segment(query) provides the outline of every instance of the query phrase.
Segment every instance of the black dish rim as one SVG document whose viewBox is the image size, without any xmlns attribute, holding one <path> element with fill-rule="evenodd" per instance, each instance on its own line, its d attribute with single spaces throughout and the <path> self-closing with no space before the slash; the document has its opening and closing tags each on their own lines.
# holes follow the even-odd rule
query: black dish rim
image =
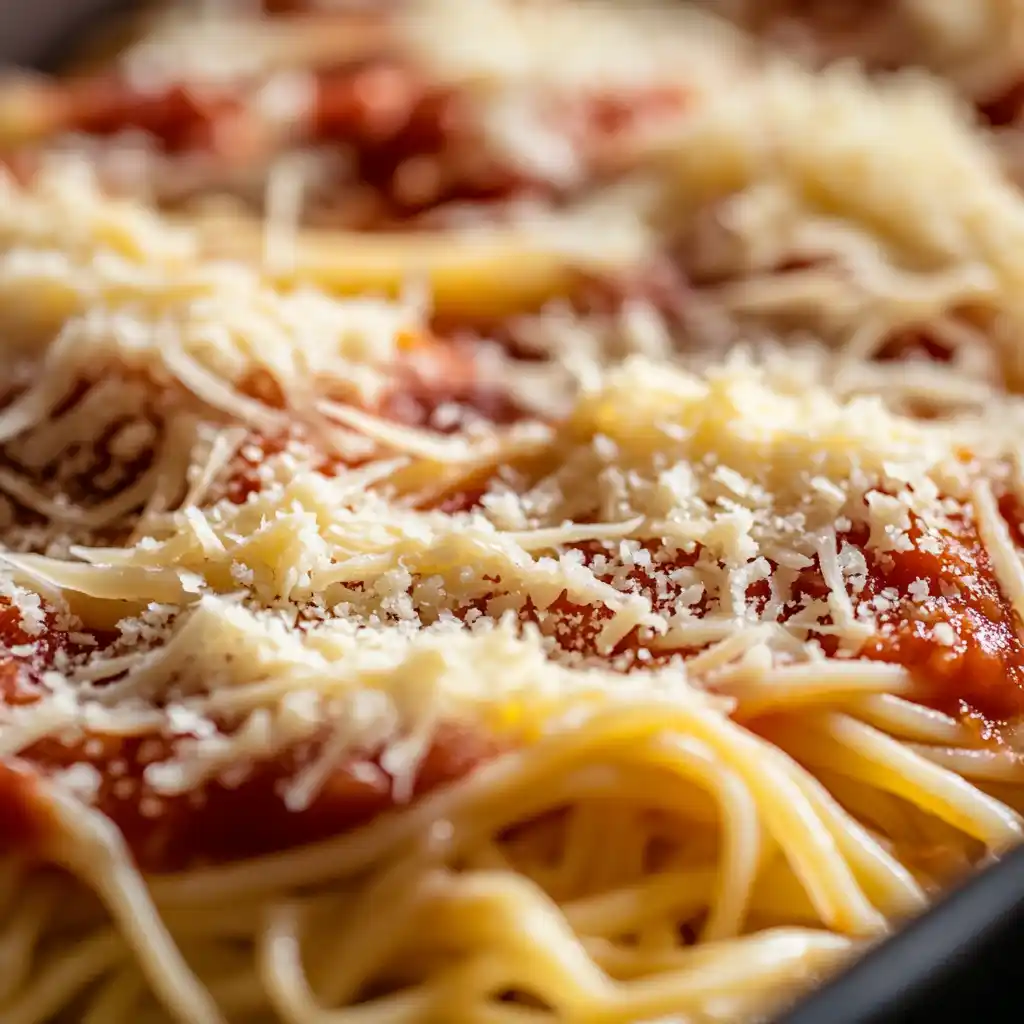
<svg viewBox="0 0 1024 1024">
<path fill-rule="evenodd" d="M 1020 991 L 1021 959 L 1024 952 L 1024 847 L 981 871 L 948 894 L 917 919 L 911 921 L 783 1015 L 776 1024 L 933 1024 L 937 1020 L 964 1020 L 969 1014 L 984 1022 L 1019 1021 L 1024 1015 L 1024 999 L 1012 995 Z"/>
</svg>

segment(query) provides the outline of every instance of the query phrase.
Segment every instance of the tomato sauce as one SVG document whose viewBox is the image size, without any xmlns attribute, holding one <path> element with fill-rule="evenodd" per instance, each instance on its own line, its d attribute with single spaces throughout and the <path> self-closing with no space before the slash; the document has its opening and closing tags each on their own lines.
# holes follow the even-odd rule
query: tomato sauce
<svg viewBox="0 0 1024 1024">
<path fill-rule="evenodd" d="M 490 204 L 526 197 L 556 199 L 560 190 L 549 181 L 521 170 L 505 157 L 491 153 L 483 134 L 475 98 L 464 90 L 435 85 L 403 61 L 372 58 L 359 63 L 314 72 L 311 107 L 291 120 L 285 132 L 261 114 L 255 95 L 260 82 L 241 85 L 175 84 L 153 91 L 139 90 L 112 72 L 47 85 L 32 100 L 38 137 L 74 132 L 102 138 L 131 129 L 147 132 L 166 154 L 213 154 L 226 168 L 268 164 L 283 148 L 291 146 L 340 146 L 353 159 L 353 165 L 337 183 L 337 195 L 318 210 L 317 223 L 341 222 L 346 227 L 360 229 L 408 226 L 423 214 L 458 203 Z M 590 174 L 615 173 L 619 162 L 629 163 L 629 149 L 621 144 L 624 137 L 682 108 L 687 98 L 678 88 L 659 87 L 632 94 L 593 92 L 574 97 L 556 97 L 543 105 L 544 116 L 550 115 L 552 129 L 566 136 L 577 148 Z M 31 148 L 5 154 L 8 165 L 30 175 L 35 162 Z"/>
<path fill-rule="evenodd" d="M 66 742 L 53 738 L 33 745 L 0 768 L 0 844 L 35 850 L 45 843 L 48 819 L 39 779 L 76 763 L 94 766 L 101 781 L 96 805 L 120 827 L 139 863 L 148 870 L 171 870 L 199 860 L 234 859 L 285 848 L 341 832 L 364 822 L 394 804 L 394 781 L 379 764 L 379 752 L 369 751 L 336 764 L 308 807 L 296 812 L 287 808 L 283 794 L 289 783 L 322 753 L 323 736 L 288 750 L 280 758 L 254 763 L 233 785 L 214 780 L 189 795 L 166 797 L 150 792 L 141 779 L 146 764 L 167 758 L 171 749 L 164 737 L 123 738 L 89 735 Z M 439 406 L 454 402 L 491 421 L 508 422 L 521 414 L 501 390 L 481 385 L 468 350 L 428 335 L 407 340 L 406 355 L 377 413 L 407 424 L 426 424 Z M 48 610 L 40 636 L 23 629 L 21 610 L 0 603 L 0 704 L 31 705 L 46 692 L 42 677 L 60 651 L 76 654 L 83 648 Z M 487 738 L 454 728 L 441 729 L 416 770 L 413 797 L 459 777 L 495 751 Z M 259 487 L 258 462 L 284 447 L 282 439 L 254 438 L 252 445 L 243 445 L 226 496 L 239 503 Z M 280 406 L 283 399 L 270 378 L 253 378 L 243 390 L 271 406 Z M 319 469 L 332 473 L 335 462 L 325 455 Z M 31 655 L 18 650 L 32 644 Z"/>
<path fill-rule="evenodd" d="M 53 829 L 41 782 L 72 765 L 90 765 L 101 780 L 94 804 L 119 827 L 141 868 L 154 871 L 174 870 L 199 862 L 232 860 L 279 850 L 344 832 L 367 821 L 405 799 L 413 798 L 463 776 L 499 750 L 487 737 L 455 726 L 440 727 L 414 772 L 412 793 L 396 794 L 394 778 L 380 765 L 380 750 L 350 755 L 330 767 L 327 777 L 307 806 L 290 810 L 284 798 L 289 785 L 323 753 L 324 735 L 290 747 L 278 758 L 257 760 L 181 795 L 160 795 L 143 780 L 145 768 L 172 757 L 172 743 L 160 734 L 136 737 L 90 734 L 41 740 L 0 764 L 0 848 L 43 853 Z M 54 627 L 51 613 L 44 633 L 32 638 L 18 624 L 20 614 L 9 605 L 0 610 L 0 697 L 5 705 L 31 705 L 46 693 L 41 677 L 59 648 L 75 651 L 67 633 Z M 28 657 L 8 652 L 32 639 L 38 640 L 36 653 Z M 225 735 L 233 731 L 227 723 L 218 723 Z"/>
<path fill-rule="evenodd" d="M 465 98 L 456 91 L 433 88 L 402 65 L 379 63 L 354 72 L 348 69 L 319 77 L 310 132 L 313 142 L 342 144 L 352 148 L 355 161 L 352 177 L 362 190 L 378 194 L 374 208 L 383 220 L 400 222 L 439 205 L 455 202 L 494 202 L 541 190 L 537 184 L 486 157 L 473 123 L 473 113 Z"/>
<path fill-rule="evenodd" d="M 954 354 L 950 348 L 924 330 L 907 329 L 898 332 L 888 339 L 874 357 L 877 362 L 925 361 L 947 364 L 951 362 Z"/>
<path fill-rule="evenodd" d="M 994 128 L 1005 128 L 1018 125 L 1024 108 L 1024 81 L 1016 83 L 1002 92 L 980 103 L 978 108 L 983 121 Z"/>
<path fill-rule="evenodd" d="M 157 139 L 167 153 L 210 151 L 227 160 L 246 161 L 259 151 L 258 126 L 248 112 L 244 95 L 232 90 L 205 86 L 199 89 L 177 84 L 155 91 L 141 91 L 132 87 L 116 74 L 105 73 L 53 85 L 46 94 L 48 105 L 47 118 L 54 132 L 70 131 L 100 137 L 111 136 L 127 130 L 144 131 Z"/>
<path fill-rule="evenodd" d="M 0 597 L 0 705 L 14 706 L 30 703 L 37 699 L 39 683 L 42 673 L 52 666 L 59 652 L 71 653 L 82 650 L 83 646 L 66 630 L 60 627 L 53 611 L 42 605 L 42 621 L 39 632 L 29 632 L 23 623 L 23 614 L 4 597 Z M 28 655 L 10 653 L 15 650 L 32 646 L 32 653 Z"/>
<path fill-rule="evenodd" d="M 1024 717 L 1024 643 L 1015 613 L 999 585 L 987 552 L 974 525 L 961 520 L 945 531 L 937 545 L 924 540 L 920 526 L 915 523 L 909 532 L 910 548 L 904 551 L 878 552 L 868 546 L 866 529 L 855 529 L 837 537 L 841 546 L 848 543 L 863 553 L 867 569 L 862 590 L 853 596 L 855 606 L 867 601 L 880 631 L 859 650 L 859 657 L 903 665 L 914 674 L 915 700 L 980 726 L 989 734 L 998 735 L 1000 727 Z M 546 609 L 540 611 L 527 600 L 520 615 L 524 621 L 536 623 L 566 650 L 596 655 L 599 633 L 612 614 L 603 604 L 577 605 L 564 593 Z M 700 551 L 663 553 L 649 543 L 630 570 L 628 592 L 649 598 L 655 611 L 670 612 L 679 592 L 672 580 L 675 571 L 695 564 Z M 793 599 L 780 613 L 783 622 L 795 615 L 807 600 L 826 600 L 828 589 L 816 562 L 796 579 Z M 1018 543 L 1024 546 L 1022 507 L 1013 499 L 1003 499 L 1002 508 Z M 466 511 L 479 502 L 483 489 L 452 495 L 443 507 L 450 511 Z M 586 565 L 595 565 L 595 559 L 615 555 L 616 545 L 589 544 L 577 546 Z M 635 629 L 610 652 L 610 657 L 642 651 L 646 643 Z M 625 664 L 656 664 L 672 654 L 690 654 L 690 649 L 645 652 Z M 764 579 L 747 588 L 746 602 L 762 608 L 771 591 Z M 831 657 L 839 647 L 836 637 L 826 632 L 812 636 Z M 706 592 L 689 609 L 698 618 L 715 610 Z M 598 571 L 598 577 L 614 585 L 615 575 Z M 473 606 L 482 612 L 488 603 L 482 600 Z M 824 616 L 822 626 L 832 625 L 830 617 Z M 500 581 L 495 581 L 495 591 L 501 593 Z"/>
<path fill-rule="evenodd" d="M 269 852 L 334 835 L 364 823 L 406 797 L 414 797 L 465 775 L 499 751 L 495 743 L 479 733 L 451 727 L 441 730 L 416 770 L 411 794 L 395 794 L 395 779 L 381 766 L 380 751 L 364 751 L 333 766 L 307 805 L 291 810 L 284 796 L 297 777 L 323 753 L 323 735 L 289 748 L 279 757 L 254 761 L 221 774 L 183 795 L 161 795 L 145 783 L 145 767 L 165 761 L 172 750 L 166 737 L 77 736 L 40 741 L 0 767 L 0 835 L 18 848 L 38 848 L 46 839 L 46 813 L 38 780 L 74 764 L 87 763 L 98 771 L 96 805 L 120 827 L 140 865 L 151 871 L 175 870 L 198 862 L 219 862 Z M 863 552 L 867 571 L 854 603 L 870 602 L 879 632 L 860 650 L 860 657 L 905 665 L 915 679 L 914 699 L 954 715 L 977 727 L 981 736 L 998 743 L 1002 724 L 1018 721 L 1024 712 L 1024 650 L 1014 612 L 999 586 L 991 561 L 973 523 L 953 521 L 938 539 L 912 521 L 907 550 L 879 552 L 868 546 L 866 529 L 852 528 L 838 538 Z M 637 629 L 617 643 L 611 652 L 597 652 L 599 634 L 611 614 L 602 604 L 578 604 L 564 593 L 543 611 L 525 601 L 520 619 L 535 623 L 565 651 L 610 657 L 622 668 L 656 664 L 673 652 L 654 652 Z M 620 590 L 648 597 L 656 610 L 670 611 L 680 596 L 674 573 L 695 564 L 700 552 L 662 552 L 647 544 L 626 556 L 633 564 Z M 0 692 L 6 704 L 31 703 L 44 688 L 40 671 L 60 648 L 72 649 L 74 637 L 57 629 L 50 615 L 36 658 L 0 657 Z M 802 571 L 782 620 L 794 614 L 806 601 L 828 596 L 817 565 Z M 578 544 L 579 557 L 609 583 L 618 578 L 599 560 L 621 558 L 618 542 Z M 7 650 L 29 640 L 12 608 L 0 609 L 0 627 Z M 1014 499 L 1004 498 L 1001 506 L 1019 542 L 1022 535 L 1020 508 Z M 746 600 L 760 606 L 769 596 L 766 580 L 749 587 Z M 690 608 L 697 618 L 716 610 L 705 593 Z M 827 654 L 836 654 L 837 640 L 826 632 L 817 638 Z M 480 494 L 463 496 L 461 508 L 471 507 Z M 502 594 L 501 580 L 493 580 L 493 595 Z M 222 722 L 217 725 L 228 735 L 233 726 Z M 486 614 L 487 599 L 474 607 Z"/>
<path fill-rule="evenodd" d="M 52 825 L 43 794 L 38 773 L 26 763 L 17 761 L 0 761 L 0 850 L 32 855 L 42 850 L 52 833 Z"/>
<path fill-rule="evenodd" d="M 407 357 L 396 366 L 394 384 L 383 398 L 376 412 L 387 418 L 410 426 L 427 427 L 445 432 L 456 428 L 440 426 L 435 422 L 435 413 L 444 406 L 455 406 L 495 425 L 507 425 L 526 418 L 528 414 L 502 382 L 483 378 L 473 345 L 424 333 L 411 338 L 406 349 Z"/>
<path fill-rule="evenodd" d="M 1016 720 L 1024 711 L 1024 646 L 1014 611 L 1000 589 L 988 555 L 974 527 L 963 522 L 944 536 L 941 550 L 933 553 L 916 546 L 909 551 L 895 553 L 883 564 L 874 559 L 869 585 L 877 594 L 890 587 L 902 596 L 893 609 L 880 615 L 883 634 L 869 643 L 863 652 L 868 657 L 900 663 L 913 671 L 922 701 L 949 713 L 982 719 L 993 724 Z M 910 605 L 905 596 L 913 584 L 923 580 L 928 586 L 928 598 Z M 916 543 L 921 538 L 915 528 L 911 537 Z"/>
<path fill-rule="evenodd" d="M 22 624 L 22 613 L 5 598 L 0 597 L 0 706 L 16 707 L 34 704 L 43 692 L 42 673 L 53 665 L 57 652 L 70 646 L 68 632 L 57 627 L 54 612 L 44 609 L 44 621 L 40 632 L 29 632 Z M 46 841 L 50 827 L 48 814 L 40 788 L 38 773 L 26 762 L 19 759 L 0 759 L 0 848 L 34 851 Z M 13 653 L 30 645 L 34 648 L 31 654 Z"/>
<path fill-rule="evenodd" d="M 289 748 L 278 758 L 257 760 L 234 768 L 182 795 L 161 795 L 144 781 L 145 768 L 173 757 L 168 740 L 153 735 L 139 738 L 91 737 L 82 743 L 66 745 L 49 740 L 29 748 L 21 759 L 44 775 L 81 762 L 95 767 L 102 781 L 94 804 L 120 829 L 141 869 L 156 872 L 179 870 L 198 863 L 225 862 L 277 851 L 347 832 L 408 799 L 413 799 L 463 776 L 497 753 L 497 747 L 478 733 L 451 727 L 440 729 L 416 769 L 411 793 L 396 793 L 395 779 L 380 766 L 380 751 L 348 756 L 332 766 L 308 805 L 292 810 L 285 799 L 287 791 L 323 750 L 323 737 Z M 34 794 L 30 788 L 14 797 L 30 801 Z M 23 806 L 19 814 L 31 818 L 32 806 Z M 22 774 L 23 785 L 29 786 L 29 776 Z"/>
<path fill-rule="evenodd" d="M 527 412 L 500 382 L 481 379 L 472 344 L 462 340 L 448 340 L 430 333 L 410 334 L 401 341 L 402 357 L 391 371 L 392 379 L 370 412 L 399 424 L 427 429 L 439 434 L 452 433 L 464 424 L 464 417 L 472 417 L 497 426 L 505 426 L 528 418 Z M 286 438 L 255 436 L 241 450 L 225 496 L 237 503 L 244 502 L 249 494 L 259 489 L 258 465 L 261 460 L 284 451 Z M 284 398 L 277 383 L 267 374 L 251 375 L 242 385 L 242 392 L 275 408 L 284 408 Z M 361 460 L 340 460 L 334 455 L 324 455 L 314 468 L 329 475 L 343 462 L 350 467 L 362 464 Z M 456 497 L 442 508 L 454 512 L 465 498 Z M 438 420 L 438 413 L 443 407 L 455 415 Z"/>
<path fill-rule="evenodd" d="M 1014 611 L 999 585 L 988 554 L 974 525 L 963 520 L 944 532 L 938 545 L 924 543 L 920 524 L 914 523 L 909 533 L 911 547 L 904 551 L 877 552 L 866 545 L 866 530 L 857 530 L 839 537 L 840 544 L 849 543 L 864 553 L 867 569 L 863 590 L 854 597 L 856 606 L 868 601 L 880 631 L 861 648 L 859 657 L 903 665 L 912 672 L 915 682 L 914 700 L 970 722 L 984 724 L 985 731 L 995 736 L 1001 725 L 1018 720 L 1024 713 L 1024 645 Z M 828 591 L 816 566 L 802 573 L 795 588 L 801 596 L 824 599 Z M 830 634 L 817 637 L 827 654 L 834 654 L 838 643 Z"/>
</svg>

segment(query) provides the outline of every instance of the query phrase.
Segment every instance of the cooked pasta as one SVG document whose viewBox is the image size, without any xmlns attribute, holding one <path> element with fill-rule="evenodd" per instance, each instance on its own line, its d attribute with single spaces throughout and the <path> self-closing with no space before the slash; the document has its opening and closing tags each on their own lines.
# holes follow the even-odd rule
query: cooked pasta
<svg viewBox="0 0 1024 1024">
<path fill-rule="evenodd" d="M 343 12 L 315 9 L 193 22 L 156 19 L 125 52 L 66 81 L 25 80 L 1 100 L 5 163 L 0 204 L 0 1015 L 5 1024 L 158 1024 L 625 1024 L 764 1020 L 1023 838 L 1024 472 L 1019 244 L 1024 202 L 993 143 L 965 69 L 988 21 L 955 54 L 915 37 L 881 57 L 855 36 L 803 63 L 740 3 L 725 22 L 693 8 L 436 1 Z M 356 154 L 344 187 L 373 193 L 379 217 L 330 219 L 310 196 L 316 123 L 293 116 L 310 88 L 346 96 L 326 140 Z M 125 128 L 146 129 L 148 162 L 132 184 L 110 172 Z M 444 185 L 405 203 L 395 190 L 399 168 L 428 154 Z M 281 83 L 294 87 L 274 132 L 250 132 Z M 938 5 L 905 2 L 889 15 L 936 30 Z M 817 39 L 813 10 L 796 27 Z"/>
</svg>

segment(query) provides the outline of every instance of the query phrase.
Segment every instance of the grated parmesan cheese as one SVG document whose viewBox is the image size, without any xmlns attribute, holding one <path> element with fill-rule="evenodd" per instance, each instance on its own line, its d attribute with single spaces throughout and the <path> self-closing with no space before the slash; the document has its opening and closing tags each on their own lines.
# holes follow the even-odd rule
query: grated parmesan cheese
<svg viewBox="0 0 1024 1024">
<path fill-rule="evenodd" d="M 13 504 L 46 520 L 46 539 L 17 523 L 4 531 L 0 578 L 29 638 L 42 635 L 55 608 L 72 633 L 112 630 L 117 640 L 63 653 L 47 680 L 46 712 L 10 731 L 13 752 L 56 728 L 165 737 L 144 759 L 144 814 L 161 815 L 161 801 L 217 781 L 238 785 L 252 765 L 327 736 L 317 755 L 282 791 L 288 808 L 307 808 L 337 763 L 372 750 L 406 796 L 436 728 L 449 720 L 534 736 L 580 701 L 625 701 L 634 693 L 719 705 L 707 693 L 730 679 L 740 701 L 760 682 L 794 686 L 810 677 L 852 688 L 905 676 L 857 657 L 908 601 L 920 605 L 932 597 L 926 580 L 870 594 L 868 577 L 916 544 L 942 551 L 944 532 L 960 521 L 976 524 L 1006 597 L 1017 607 L 1024 592 L 1020 559 L 996 503 L 1018 464 L 1020 411 L 1010 398 L 985 410 L 928 420 L 899 415 L 876 396 L 848 396 L 799 374 L 799 356 L 766 366 L 739 353 L 701 372 L 663 362 L 661 343 L 611 366 L 589 365 L 567 416 L 553 423 L 467 429 L 457 410 L 437 410 L 434 424 L 455 426 L 452 437 L 389 419 L 384 400 L 417 359 L 425 312 L 419 304 L 331 297 L 311 287 L 280 288 L 253 267 L 204 259 L 197 237 L 133 207 L 109 202 L 66 171 L 22 191 L 11 184 L 0 208 L 0 291 L 18 328 L 0 338 L 5 366 L 23 368 L 0 415 L 0 443 L 13 468 L 0 485 Z M 848 177 L 872 173 L 836 140 L 829 160 L 798 148 L 783 116 L 830 115 L 895 130 L 913 115 L 961 138 L 933 93 L 904 86 L 884 108 L 862 82 L 836 75 L 816 99 L 789 96 L 798 71 L 775 69 L 760 101 L 779 137 L 772 150 L 788 181 L 781 193 L 745 196 L 747 214 L 813 213 L 806 238 L 824 229 Z M 947 280 L 957 296 L 988 300 L 1012 280 L 1002 242 L 946 200 L 946 216 L 927 239 L 894 221 L 887 243 L 929 254 L 916 270 L 963 260 L 972 268 Z M 729 176 L 740 193 L 763 167 L 761 151 L 730 149 L 729 119 L 711 123 L 702 112 L 676 143 L 709 142 L 701 162 L 677 170 L 678 181 L 709 195 Z M 888 214 L 888 185 L 877 185 L 840 219 L 871 225 Z M 870 279 L 879 253 L 852 246 L 848 253 Z M 922 192 L 914 201 L 930 218 L 940 204 Z M 81 771 L 64 785 L 84 794 L 91 783 Z M 950 629 L 935 628 L 936 642 L 951 647 Z M 813 594 L 800 584 L 807 573 L 822 584 Z M 989 174 L 979 156 L 963 173 Z M 932 310 L 924 287 L 914 314 Z M 441 505 L 465 497 L 459 512 Z"/>
</svg>

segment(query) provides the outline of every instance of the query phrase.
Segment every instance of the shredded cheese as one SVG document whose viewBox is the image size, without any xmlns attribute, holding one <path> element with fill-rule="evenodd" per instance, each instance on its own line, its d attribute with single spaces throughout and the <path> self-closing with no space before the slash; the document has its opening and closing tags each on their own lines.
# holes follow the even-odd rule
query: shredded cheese
<svg viewBox="0 0 1024 1024">
<path fill-rule="evenodd" d="M 290 806 L 306 806 L 332 765 L 352 751 L 384 750 L 389 770 L 409 783 L 434 727 L 452 717 L 537 735 L 570 699 L 612 700 L 634 688 L 691 701 L 716 687 L 759 702 L 772 684 L 804 693 L 808 680 L 858 693 L 904 686 L 905 676 L 857 657 L 902 605 L 927 605 L 928 586 L 866 594 L 869 569 L 918 545 L 938 547 L 957 522 L 974 521 L 1008 600 L 1024 609 L 1021 563 L 996 499 L 1017 471 L 1019 410 L 1012 401 L 928 421 L 894 413 L 875 396 L 843 397 L 782 355 L 767 367 L 741 353 L 700 372 L 664 362 L 667 344 L 641 306 L 632 311 L 650 354 L 587 368 L 568 416 L 555 423 L 461 429 L 451 436 L 390 419 L 386 398 L 403 388 L 428 336 L 424 308 L 408 302 L 333 297 L 309 286 L 285 289 L 260 267 L 203 258 L 203 235 L 103 197 L 66 168 L 23 190 L 8 182 L 0 213 L 0 298 L 10 299 L 13 328 L 0 342 L 11 372 L 0 417 L 0 486 L 17 522 L 5 531 L 0 574 L 32 637 L 43 599 L 82 633 L 111 628 L 118 640 L 61 656 L 62 700 L 79 725 L 125 731 L 159 729 L 176 737 L 167 760 L 146 773 L 153 793 L 174 794 L 328 731 L 323 757 L 289 791 Z M 693 115 L 656 140 L 672 171 L 666 180 L 701 200 L 733 193 L 732 227 L 772 222 L 788 247 L 836 239 L 861 291 L 840 309 L 848 321 L 907 323 L 948 314 L 947 303 L 1009 303 L 1017 198 L 990 180 L 997 173 L 945 99 L 913 82 L 876 87 L 840 71 L 808 91 L 800 69 L 770 62 L 763 75 L 738 77 L 736 91 L 708 89 Z M 912 179 L 921 132 L 960 149 L 940 181 L 903 201 L 861 151 L 892 135 L 896 164 Z M 836 118 L 863 129 L 871 145 L 824 137 L 808 150 L 791 126 Z M 285 260 L 296 215 L 287 208 L 269 229 L 273 259 Z M 765 113 L 759 137 L 739 139 L 737 94 Z M 723 296 L 736 307 L 758 306 L 756 274 Z M 785 247 L 746 254 L 746 270 L 761 272 Z M 721 58 L 685 71 L 708 86 Z M 949 198 L 968 185 L 983 207 L 973 211 Z M 851 226 L 868 227 L 882 240 L 869 246 Z M 821 669 L 826 641 L 842 661 Z M 800 587 L 804 573 L 823 584 L 813 595 Z M 870 351 L 881 336 L 873 327 L 859 340 Z M 896 202 L 921 216 L 891 217 Z M 88 791 L 82 772 L 68 787 Z M 638 214 L 635 192 L 621 205 Z"/>
</svg>

